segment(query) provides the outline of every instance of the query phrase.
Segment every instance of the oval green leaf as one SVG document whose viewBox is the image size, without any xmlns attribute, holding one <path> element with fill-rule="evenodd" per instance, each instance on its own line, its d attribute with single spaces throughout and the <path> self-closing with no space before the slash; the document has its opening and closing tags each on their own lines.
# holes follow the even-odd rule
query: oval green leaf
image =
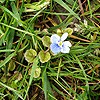
<svg viewBox="0 0 100 100">
<path fill-rule="evenodd" d="M 67 28 L 63 30 L 63 33 L 67 32 L 70 36 L 73 32 L 73 29 L 71 28 Z"/>
<path fill-rule="evenodd" d="M 25 58 L 27 62 L 32 63 L 33 63 L 34 59 L 37 54 L 37 53 L 34 49 L 30 49 L 26 51 L 24 55 Z"/>
<path fill-rule="evenodd" d="M 49 61 L 51 57 L 49 52 L 40 51 L 39 54 L 39 58 L 42 63 L 48 62 Z"/>
<path fill-rule="evenodd" d="M 14 70 L 16 66 L 14 61 L 12 59 L 9 63 L 8 70 L 13 71 Z"/>
<path fill-rule="evenodd" d="M 42 42 L 45 47 L 50 47 L 51 42 L 50 41 L 50 37 L 49 36 L 45 36 L 42 38 Z"/>
<path fill-rule="evenodd" d="M 33 72 L 33 77 L 36 78 L 38 78 L 40 76 L 41 72 L 41 68 L 37 67 L 39 68 L 36 68 L 34 74 Z"/>
</svg>

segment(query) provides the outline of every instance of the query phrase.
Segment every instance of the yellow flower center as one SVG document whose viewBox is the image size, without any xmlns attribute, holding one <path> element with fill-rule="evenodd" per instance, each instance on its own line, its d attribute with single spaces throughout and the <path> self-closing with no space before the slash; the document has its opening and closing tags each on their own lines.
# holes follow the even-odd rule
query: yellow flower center
<svg viewBox="0 0 100 100">
<path fill-rule="evenodd" d="M 58 46 L 60 46 L 61 47 L 63 43 L 61 40 L 58 44 Z"/>
</svg>

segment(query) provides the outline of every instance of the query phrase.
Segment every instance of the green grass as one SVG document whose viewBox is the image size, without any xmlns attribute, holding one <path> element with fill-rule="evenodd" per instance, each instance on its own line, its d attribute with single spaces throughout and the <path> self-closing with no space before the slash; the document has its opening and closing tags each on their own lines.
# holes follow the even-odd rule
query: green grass
<svg viewBox="0 0 100 100">
<path fill-rule="evenodd" d="M 78 0 L 0 0 L 0 100 L 99 100 L 100 98 L 100 11 L 100 0 L 87 0 L 82 6 L 85 13 L 81 13 L 80 6 Z M 73 28 L 73 33 L 68 36 L 67 40 L 71 42 L 72 46 L 70 52 L 71 53 L 66 54 L 60 53 L 56 55 L 53 55 L 50 50 L 49 46 L 45 47 L 44 43 L 43 45 L 43 36 L 47 36 L 51 37 L 52 34 L 57 33 L 60 28 L 61 33 L 59 34 L 63 34 L 63 31 L 67 28 Z M 32 63 L 29 63 L 25 57 L 25 52 L 30 49 L 34 49 L 37 53 L 37 55 L 34 59 Z M 39 53 L 42 49 L 44 58 L 41 60 L 44 60 L 46 56 L 46 52 L 50 54 L 50 60 L 47 56 L 47 61 L 42 64 Z M 41 74 L 36 70 L 37 68 L 41 68 Z M 84 22 L 84 18 L 87 22 L 87 26 Z M 29 58 L 31 59 L 34 55 Z M 49 41 L 44 41 L 45 43 Z M 38 76 L 37 78 L 34 76 Z"/>
</svg>

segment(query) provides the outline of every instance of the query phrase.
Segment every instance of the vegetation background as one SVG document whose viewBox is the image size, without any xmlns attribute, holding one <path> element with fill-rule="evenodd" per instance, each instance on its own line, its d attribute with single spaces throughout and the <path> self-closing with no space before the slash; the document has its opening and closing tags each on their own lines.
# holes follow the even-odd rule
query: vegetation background
<svg viewBox="0 0 100 100">
<path fill-rule="evenodd" d="M 0 0 L 0 100 L 100 100 L 100 0 Z M 63 34 L 65 29 L 69 34 L 67 40 L 71 42 L 72 46 L 70 52 L 71 53 L 66 54 L 60 53 L 56 55 L 53 55 L 49 48 L 47 43 L 50 38 L 52 34 Z M 36 51 L 28 54 L 29 58 L 25 55 L 26 51 L 31 49 Z M 28 59 L 34 60 L 31 63 L 26 60 Z M 48 38 L 43 40 L 43 36 L 48 36 Z"/>
</svg>

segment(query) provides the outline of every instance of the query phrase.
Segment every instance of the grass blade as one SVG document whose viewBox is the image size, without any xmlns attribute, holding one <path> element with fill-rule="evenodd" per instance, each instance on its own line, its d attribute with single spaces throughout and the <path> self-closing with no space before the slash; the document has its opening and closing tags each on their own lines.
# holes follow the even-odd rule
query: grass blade
<svg viewBox="0 0 100 100">
<path fill-rule="evenodd" d="M 19 92 L 14 89 L 6 85 L 1 82 L 0 81 L 0 85 L 1 85 L 6 88 L 10 90 L 16 94 L 20 99 L 24 100 L 22 96 L 18 93 Z"/>
<path fill-rule="evenodd" d="M 73 10 L 72 11 L 70 7 L 61 0 L 53 0 L 63 7 L 68 11 L 71 13 L 69 14 L 71 14 L 76 17 L 76 18 L 80 20 L 80 18 Z"/>
<path fill-rule="evenodd" d="M 29 79 L 29 83 L 27 88 L 26 93 L 24 97 L 24 100 L 26 100 L 26 97 L 28 93 L 30 87 L 33 79 L 33 74 L 35 71 L 35 70 L 38 66 L 37 67 L 38 61 L 38 57 L 34 59 L 34 62 L 32 66 L 31 74 Z"/>
<path fill-rule="evenodd" d="M 0 68 L 2 68 L 5 64 L 11 60 L 11 58 L 15 56 L 16 55 L 15 51 L 14 53 L 10 54 L 5 60 L 0 63 Z"/>
</svg>

